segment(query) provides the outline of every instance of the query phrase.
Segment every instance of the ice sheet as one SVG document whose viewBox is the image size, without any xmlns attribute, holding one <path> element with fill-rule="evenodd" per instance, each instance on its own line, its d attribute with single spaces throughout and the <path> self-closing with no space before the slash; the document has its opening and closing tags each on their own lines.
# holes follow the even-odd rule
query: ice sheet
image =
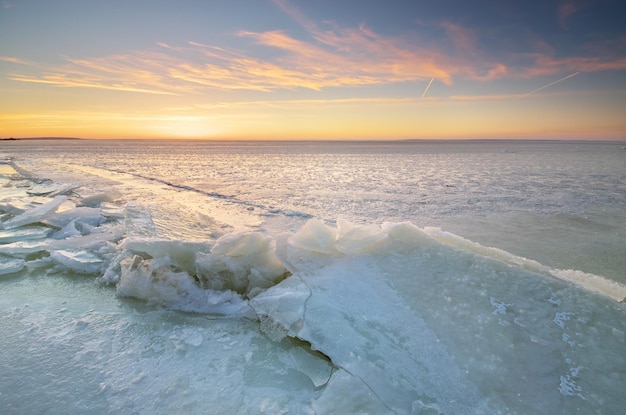
<svg viewBox="0 0 626 415">
<path fill-rule="evenodd" d="M 186 311 L 223 325 L 223 335 L 210 341 L 213 331 L 175 325 L 161 332 L 157 322 L 136 324 L 134 310 L 125 310 L 124 318 L 86 315 L 55 323 L 44 310 L 28 312 L 14 307 L 7 312 L 19 322 L 17 332 L 44 350 L 49 342 L 67 348 L 57 356 L 72 363 L 47 364 L 44 360 L 32 362 L 10 355 L 31 373 L 67 373 L 74 386 L 95 367 L 99 370 L 92 385 L 103 385 L 93 397 L 90 408 L 129 411 L 166 408 L 175 411 L 201 402 L 203 386 L 210 381 L 212 398 L 221 398 L 224 385 L 243 397 L 220 403 L 224 411 L 323 413 L 536 413 L 546 409 L 551 413 L 591 412 L 600 407 L 615 411 L 622 407 L 626 368 L 623 356 L 626 327 L 621 288 L 577 271 L 559 271 L 495 248 L 486 247 L 438 229 L 422 229 L 410 223 L 354 224 L 340 218 L 334 224 L 313 218 L 295 231 L 275 235 L 251 230 L 222 234 L 208 217 L 206 234 L 185 225 L 185 232 L 168 231 L 173 222 L 168 206 L 122 201 L 103 193 L 86 202 L 77 195 L 43 198 L 23 193 L 22 198 L 5 201 L 4 229 L 0 234 L 0 274 L 18 290 L 21 274 L 38 275 L 37 283 L 46 284 L 45 276 L 81 273 L 105 284 L 99 288 L 113 298 L 113 286 L 121 304 L 134 304 L 143 310 L 157 310 L 161 319 L 170 310 Z M 210 363 L 207 372 L 219 365 L 218 380 L 197 372 L 197 358 Z M 159 355 L 163 349 L 171 352 L 161 367 L 158 360 L 143 361 L 144 355 Z M 70 396 L 73 390 L 56 384 L 48 395 Z M 0 359 L 6 373 L 17 379 L 21 372 Z M 7 332 L 16 331 L 8 319 L 1 319 Z M 190 354 L 194 359 L 183 363 L 174 356 Z M 5 310 L 15 300 L 8 296 L 0 305 Z M 181 397 L 191 385 L 193 398 Z M 45 336 L 31 338 L 28 329 Z M 206 220 L 192 212 L 186 217 Z M 43 385 L 45 376 L 33 375 Z M 268 393 L 280 399 L 263 399 Z M 116 358 L 119 349 L 128 354 Z"/>
<path fill-rule="evenodd" d="M 336 385 L 328 392 L 334 398 L 325 398 L 325 391 L 316 406 L 320 408 L 341 408 L 348 413 L 354 413 L 363 407 L 385 408 L 385 412 L 406 414 L 429 410 L 444 413 L 489 413 L 487 404 L 434 333 L 421 318 L 407 307 L 375 259 L 370 256 L 329 256 L 326 265 L 317 269 L 297 272 L 286 280 L 253 298 L 250 303 L 260 317 L 280 326 L 284 333 L 310 342 L 313 348 L 329 356 L 333 363 L 341 369 L 331 383 Z M 269 322 L 264 327 L 273 337 L 281 332 Z M 340 390 L 348 389 L 354 392 L 340 398 L 334 387 Z M 355 396 L 366 396 L 365 402 L 350 400 Z"/>
</svg>

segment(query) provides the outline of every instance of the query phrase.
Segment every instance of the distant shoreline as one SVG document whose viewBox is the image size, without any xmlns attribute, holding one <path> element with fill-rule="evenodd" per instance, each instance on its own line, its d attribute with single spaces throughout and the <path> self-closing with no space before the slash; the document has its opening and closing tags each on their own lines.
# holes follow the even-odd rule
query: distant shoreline
<svg viewBox="0 0 626 415">
<path fill-rule="evenodd" d="M 0 141 L 13 141 L 32 140 L 82 140 L 81 138 L 69 137 L 34 137 L 16 138 L 10 137 L 12 138 L 0 138 Z"/>
<path fill-rule="evenodd" d="M 324 144 L 322 143 L 331 144 L 394 144 L 407 144 L 411 143 L 416 144 L 427 144 L 444 143 L 448 144 L 475 143 L 518 143 L 522 142 L 531 143 L 577 143 L 584 144 L 617 143 L 622 144 L 626 143 L 625 139 L 606 140 L 602 139 L 569 139 L 565 138 L 561 139 L 557 138 L 541 139 L 531 138 L 493 138 L 443 139 L 439 138 L 433 139 L 425 139 L 423 138 L 415 139 L 318 139 L 207 139 L 173 138 L 90 138 L 68 137 L 21 137 L 19 138 L 10 137 L 6 138 L 0 138 L 0 141 L 52 141 L 56 140 L 73 141 L 134 141 L 191 142 L 212 142 L 217 144 L 232 143 L 245 143 L 258 144 L 265 143 Z"/>
</svg>

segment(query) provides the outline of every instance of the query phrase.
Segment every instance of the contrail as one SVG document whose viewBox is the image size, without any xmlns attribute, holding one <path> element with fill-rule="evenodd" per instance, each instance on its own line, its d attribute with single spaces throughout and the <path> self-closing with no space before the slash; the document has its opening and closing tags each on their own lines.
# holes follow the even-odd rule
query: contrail
<svg viewBox="0 0 626 415">
<path fill-rule="evenodd" d="M 576 72 L 574 73 L 569 75 L 545 85 L 540 87 L 536 89 L 521 95 L 517 97 L 519 99 L 528 96 L 553 85 L 573 77 L 579 74 L 581 72 Z"/>
<path fill-rule="evenodd" d="M 424 98 L 432 84 L 434 80 L 434 78 L 431 78 L 430 82 L 428 84 L 423 92 L 422 96 L 420 97 L 423 98 Z"/>
</svg>

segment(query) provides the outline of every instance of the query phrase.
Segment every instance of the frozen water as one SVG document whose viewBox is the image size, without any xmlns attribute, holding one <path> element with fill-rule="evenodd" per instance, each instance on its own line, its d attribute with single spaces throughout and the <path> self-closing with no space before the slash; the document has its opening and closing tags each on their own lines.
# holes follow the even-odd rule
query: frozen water
<svg viewBox="0 0 626 415">
<path fill-rule="evenodd" d="M 0 295 L 0 412 L 5 413 L 337 413 L 618 413 L 624 405 L 626 324 L 625 287 L 619 283 L 621 258 L 604 254 L 591 268 L 568 266 L 566 254 L 577 231 L 586 236 L 580 246 L 593 246 L 598 231 L 608 238 L 601 246 L 623 248 L 623 174 L 610 153 L 601 152 L 602 164 L 593 164 L 576 151 L 566 154 L 578 167 L 555 172 L 542 163 L 558 153 L 475 153 L 462 146 L 459 154 L 429 147 L 429 158 L 406 150 L 385 152 L 376 147 L 341 147 L 324 154 L 283 146 L 259 156 L 243 147 L 209 147 L 199 159 L 194 145 L 166 146 L 159 152 L 144 143 L 127 147 L 122 165 L 109 147 L 94 153 L 68 152 L 60 165 L 57 147 L 25 147 L 12 172 L 1 173 Z M 534 247 L 544 236 L 554 241 L 563 222 L 567 225 L 561 245 Z M 578 216 L 582 205 L 597 207 L 593 221 Z M 567 211 L 567 215 L 535 221 L 536 215 Z M 529 220 L 511 211 L 534 206 Z M 463 237 L 445 230 L 448 223 L 465 232 Z M 490 229 L 492 222 L 506 230 L 496 236 Z M 28 169 L 58 181 L 35 179 Z M 426 214 L 426 229 L 412 224 Z M 497 222 L 483 213 L 504 213 Z M 510 237 L 521 245 L 497 243 Z M 613 209 L 600 210 L 597 203 L 609 203 Z M 58 184 L 75 182 L 78 175 L 83 186 Z M 490 169 L 478 169 L 489 158 Z M 602 269 L 613 270 L 608 280 Z"/>
</svg>

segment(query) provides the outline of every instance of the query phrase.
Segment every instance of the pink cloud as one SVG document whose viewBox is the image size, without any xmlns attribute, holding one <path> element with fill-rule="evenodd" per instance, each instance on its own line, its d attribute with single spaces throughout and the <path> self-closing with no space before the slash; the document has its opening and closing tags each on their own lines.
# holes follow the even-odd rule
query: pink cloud
<svg viewBox="0 0 626 415">
<path fill-rule="evenodd" d="M 564 29 L 567 28 L 570 17 L 574 15 L 580 8 L 580 7 L 575 0 L 564 0 L 558 5 L 557 14 L 560 26 Z"/>
</svg>

